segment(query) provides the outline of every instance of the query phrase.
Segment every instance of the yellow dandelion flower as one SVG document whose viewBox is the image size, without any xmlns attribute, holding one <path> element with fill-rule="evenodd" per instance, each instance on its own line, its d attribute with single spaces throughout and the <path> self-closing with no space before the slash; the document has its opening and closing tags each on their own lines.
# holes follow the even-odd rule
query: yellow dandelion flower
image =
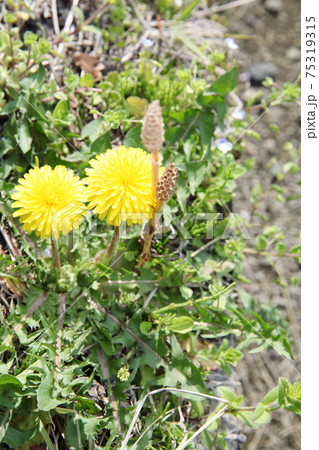
<svg viewBox="0 0 319 450">
<path fill-rule="evenodd" d="M 67 170 L 66 167 L 59 165 L 53 169 L 45 164 L 42 168 L 36 167 L 24 175 L 24 178 L 19 179 L 16 188 L 16 192 L 12 195 L 12 199 L 16 200 L 11 206 L 19 209 L 13 213 L 13 217 L 18 217 L 23 226 L 29 233 L 33 231 L 42 238 L 47 238 L 53 235 L 57 240 L 60 233 L 66 234 L 74 228 L 77 228 L 82 221 L 86 208 L 83 202 L 86 202 L 85 189 L 78 176 L 75 176 L 73 170 Z"/>
<path fill-rule="evenodd" d="M 143 216 L 148 220 L 153 216 L 156 200 L 152 188 L 152 168 L 149 154 L 139 148 L 128 148 L 121 146 L 117 149 L 109 149 L 103 154 L 98 155 L 90 161 L 92 168 L 85 169 L 88 176 L 85 180 L 87 184 L 87 192 L 89 203 L 88 208 L 95 208 L 94 213 L 98 214 L 100 219 L 106 218 L 107 223 L 119 226 L 122 221 L 127 221 L 128 225 L 135 223 L 142 223 Z"/>
</svg>

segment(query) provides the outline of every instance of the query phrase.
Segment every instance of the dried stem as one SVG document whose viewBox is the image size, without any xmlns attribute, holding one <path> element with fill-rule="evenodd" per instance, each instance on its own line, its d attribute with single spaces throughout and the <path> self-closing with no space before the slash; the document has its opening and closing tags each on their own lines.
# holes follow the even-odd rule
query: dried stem
<svg viewBox="0 0 319 450">
<path fill-rule="evenodd" d="M 8 220 L 19 232 L 37 254 L 40 257 L 44 259 L 45 255 L 43 253 L 29 237 L 27 234 L 19 224 L 14 220 L 12 216 L 7 210 L 4 205 L 0 203 L 0 208 L 3 212 Z"/>
<path fill-rule="evenodd" d="M 57 242 L 57 241 L 52 234 L 51 236 L 51 240 L 52 256 L 54 265 L 59 271 L 61 267 L 59 254 Z"/>
<path fill-rule="evenodd" d="M 146 262 L 150 259 L 150 252 L 152 239 L 156 231 L 157 226 L 163 210 L 164 203 L 159 201 L 155 209 L 153 218 L 149 221 L 144 230 L 144 242 L 142 254 L 139 262 L 137 267 L 143 267 Z"/>
</svg>

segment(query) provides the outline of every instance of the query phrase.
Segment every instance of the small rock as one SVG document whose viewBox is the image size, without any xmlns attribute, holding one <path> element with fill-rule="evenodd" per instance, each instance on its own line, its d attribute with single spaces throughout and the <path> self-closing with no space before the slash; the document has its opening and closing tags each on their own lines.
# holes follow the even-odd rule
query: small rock
<svg viewBox="0 0 319 450">
<path fill-rule="evenodd" d="M 293 60 L 297 60 L 299 61 L 301 57 L 301 52 L 298 48 L 294 47 L 290 47 L 287 51 L 286 53 L 286 57 L 289 59 Z"/>
<path fill-rule="evenodd" d="M 265 3 L 265 9 L 272 14 L 278 14 L 283 8 L 283 4 L 282 0 L 266 0 Z"/>
<path fill-rule="evenodd" d="M 263 80 L 267 77 L 269 77 L 273 78 L 278 72 L 278 68 L 273 63 L 265 62 L 257 62 L 252 64 L 249 70 L 251 84 L 261 84 Z"/>
</svg>

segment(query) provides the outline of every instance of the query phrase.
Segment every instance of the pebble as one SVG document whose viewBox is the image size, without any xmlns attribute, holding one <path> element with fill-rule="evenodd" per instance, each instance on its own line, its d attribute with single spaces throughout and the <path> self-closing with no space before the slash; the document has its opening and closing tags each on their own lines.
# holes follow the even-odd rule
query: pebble
<svg viewBox="0 0 319 450">
<path fill-rule="evenodd" d="M 289 47 L 286 53 L 286 57 L 289 59 L 294 60 L 300 60 L 301 56 L 301 52 L 298 48 L 294 47 Z"/>
<path fill-rule="evenodd" d="M 270 77 L 272 78 L 278 73 L 278 69 L 277 66 L 272 63 L 268 62 L 256 62 L 251 65 L 249 71 L 250 76 L 250 80 L 252 84 L 261 84 L 261 83 L 266 77 Z"/>
<path fill-rule="evenodd" d="M 269 12 L 273 14 L 278 14 L 283 8 L 283 4 L 282 0 L 266 0 L 265 3 L 265 9 Z"/>
</svg>

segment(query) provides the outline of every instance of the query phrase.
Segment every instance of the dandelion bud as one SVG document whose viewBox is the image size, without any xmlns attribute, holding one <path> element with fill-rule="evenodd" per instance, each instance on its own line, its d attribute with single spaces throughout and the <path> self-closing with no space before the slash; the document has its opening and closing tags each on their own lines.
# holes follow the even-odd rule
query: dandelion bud
<svg viewBox="0 0 319 450">
<path fill-rule="evenodd" d="M 145 115 L 141 135 L 143 143 L 146 149 L 150 152 L 160 152 L 164 138 L 164 129 L 162 113 L 161 107 L 158 100 L 152 102 L 149 106 Z"/>
<path fill-rule="evenodd" d="M 175 164 L 170 164 L 165 170 L 159 181 L 156 192 L 156 196 L 158 201 L 164 202 L 168 201 L 172 196 L 175 190 L 177 180 L 178 176 L 178 171 Z"/>
</svg>

